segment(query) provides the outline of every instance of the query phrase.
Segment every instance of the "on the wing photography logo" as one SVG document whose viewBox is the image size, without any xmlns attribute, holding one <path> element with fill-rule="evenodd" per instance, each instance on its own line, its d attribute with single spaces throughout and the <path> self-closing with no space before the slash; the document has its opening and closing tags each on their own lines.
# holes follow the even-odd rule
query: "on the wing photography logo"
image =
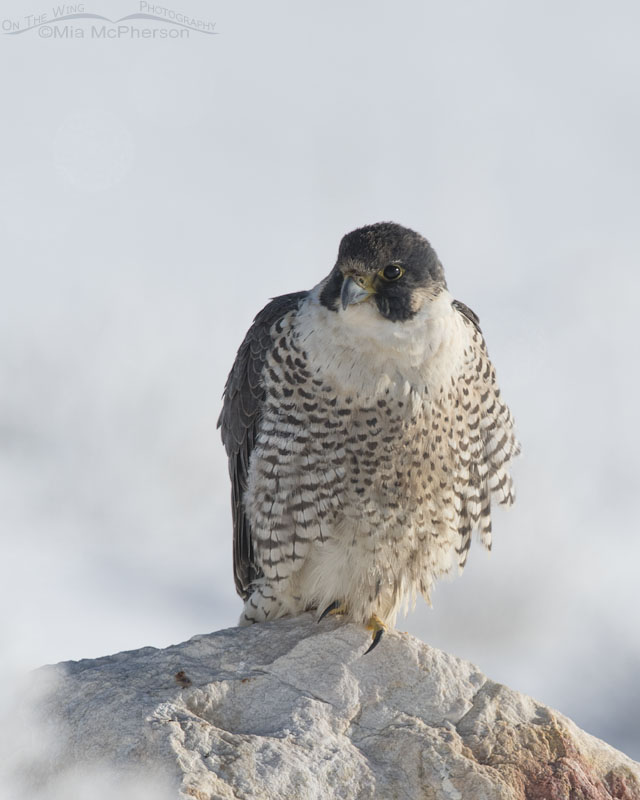
<svg viewBox="0 0 640 800">
<path fill-rule="evenodd" d="M 28 14 L 17 18 L 3 18 L 1 24 L 3 34 L 13 36 L 24 34 L 52 40 L 91 39 L 189 39 L 192 33 L 208 35 L 216 35 L 215 23 L 145 0 L 140 0 L 137 11 L 117 19 L 112 19 L 101 14 L 87 11 L 85 3 L 65 4 L 57 5 L 46 11 Z"/>
</svg>

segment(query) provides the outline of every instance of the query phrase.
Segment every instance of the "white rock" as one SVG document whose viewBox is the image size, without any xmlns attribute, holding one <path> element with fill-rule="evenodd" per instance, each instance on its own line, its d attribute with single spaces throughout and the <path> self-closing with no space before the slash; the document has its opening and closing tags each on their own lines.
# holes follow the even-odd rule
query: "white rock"
<svg viewBox="0 0 640 800">
<path fill-rule="evenodd" d="M 246 799 L 411 798 L 462 800 L 587 798 L 593 800 L 640 798 L 640 765 L 577 728 L 571 721 L 529 698 L 487 679 L 472 665 L 434 649 L 405 634 L 387 633 L 373 653 L 364 656 L 370 637 L 362 628 L 331 619 L 318 624 L 309 615 L 204 635 L 164 650 L 148 648 L 89 661 L 69 662 L 39 670 L 39 679 L 54 683 L 37 708 L 55 731 L 55 750 L 23 760 L 20 768 L 24 797 L 162 797 Z"/>
</svg>

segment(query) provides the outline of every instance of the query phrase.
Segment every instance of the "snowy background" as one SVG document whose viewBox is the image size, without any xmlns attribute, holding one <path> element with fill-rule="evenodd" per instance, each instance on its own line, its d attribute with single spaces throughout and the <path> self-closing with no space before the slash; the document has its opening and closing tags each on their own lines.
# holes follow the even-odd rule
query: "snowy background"
<svg viewBox="0 0 640 800">
<path fill-rule="evenodd" d="M 475 547 L 463 577 L 437 587 L 432 610 L 423 603 L 400 626 L 431 644 L 476 662 L 488 675 L 563 711 L 584 728 L 640 759 L 640 621 L 638 498 L 638 235 L 640 11 L 636 2 L 462 2 L 242 3 L 182 0 L 170 8 L 216 23 L 217 36 L 194 32 L 179 40 L 48 39 L 35 32 L 0 36 L 2 99 L 0 374 L 1 678 L 6 691 L 12 675 L 45 662 L 92 657 L 147 645 L 160 647 L 236 623 L 241 607 L 232 582 L 229 489 L 225 456 L 215 428 L 224 381 L 242 337 L 256 312 L 274 295 L 311 287 L 332 268 L 342 234 L 362 224 L 393 219 L 429 237 L 444 263 L 451 292 L 478 313 L 525 451 L 516 468 L 518 503 L 497 518 L 491 557 Z M 83 9 L 116 18 L 138 11 L 138 2 L 96 0 Z M 49 11 L 48 0 L 3 3 L 4 20 Z"/>
</svg>

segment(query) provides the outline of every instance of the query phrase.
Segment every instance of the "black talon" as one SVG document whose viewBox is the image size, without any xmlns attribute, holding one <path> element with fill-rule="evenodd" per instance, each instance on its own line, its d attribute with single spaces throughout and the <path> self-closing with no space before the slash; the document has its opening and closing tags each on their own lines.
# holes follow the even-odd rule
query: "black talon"
<svg viewBox="0 0 640 800">
<path fill-rule="evenodd" d="M 380 629 L 375 632 L 372 643 L 364 654 L 365 655 L 369 653 L 377 646 L 381 639 L 385 629 Z"/>
<path fill-rule="evenodd" d="M 339 601 L 335 601 L 329 605 L 322 613 L 319 618 L 317 622 L 320 622 L 332 611 L 340 607 L 341 603 Z"/>
</svg>

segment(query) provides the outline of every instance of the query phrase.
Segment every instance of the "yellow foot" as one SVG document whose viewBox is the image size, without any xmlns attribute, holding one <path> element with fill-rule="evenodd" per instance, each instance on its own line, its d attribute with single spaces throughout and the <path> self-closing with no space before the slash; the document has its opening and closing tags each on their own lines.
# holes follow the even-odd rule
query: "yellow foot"
<svg viewBox="0 0 640 800">
<path fill-rule="evenodd" d="M 338 601 L 335 601 L 331 604 L 323 611 L 318 620 L 318 623 L 328 615 L 337 615 L 346 614 L 347 610 L 346 606 Z"/>
<path fill-rule="evenodd" d="M 365 655 L 371 652 L 377 645 L 386 629 L 385 624 L 380 620 L 378 616 L 373 614 L 366 625 L 366 629 L 372 631 L 372 642 L 371 644 L 365 653 Z"/>
</svg>

